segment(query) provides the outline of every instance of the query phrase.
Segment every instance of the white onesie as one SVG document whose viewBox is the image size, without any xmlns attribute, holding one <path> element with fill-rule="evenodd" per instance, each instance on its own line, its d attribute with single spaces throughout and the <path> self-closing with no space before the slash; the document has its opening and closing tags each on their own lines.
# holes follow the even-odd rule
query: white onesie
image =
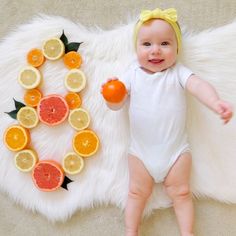
<svg viewBox="0 0 236 236">
<path fill-rule="evenodd" d="M 187 79 L 194 73 L 179 63 L 162 72 L 157 72 L 153 74 L 149 74 L 144 71 L 135 63 L 120 79 L 124 82 L 129 92 L 130 100 L 129 114 L 131 139 L 129 153 L 136 156 L 142 161 L 152 177 L 154 178 L 155 182 L 162 182 L 181 153 L 188 151 L 189 147 L 187 139 L 185 124 L 186 118 L 186 110 L 185 87 Z"/>
</svg>

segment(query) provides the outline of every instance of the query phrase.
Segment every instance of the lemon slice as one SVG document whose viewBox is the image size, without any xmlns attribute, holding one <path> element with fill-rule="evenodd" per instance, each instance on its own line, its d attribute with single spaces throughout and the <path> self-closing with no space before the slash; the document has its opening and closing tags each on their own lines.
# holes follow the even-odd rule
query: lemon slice
<svg viewBox="0 0 236 236">
<path fill-rule="evenodd" d="M 38 87 L 41 81 L 41 74 L 39 70 L 31 66 L 27 66 L 22 69 L 21 70 L 18 77 L 18 81 L 23 88 L 28 89 L 32 89 Z"/>
<path fill-rule="evenodd" d="M 25 106 L 20 109 L 17 114 L 17 119 L 20 124 L 21 125 L 26 128 L 32 128 L 37 126 L 39 119 L 37 113 L 37 112 L 34 108 L 27 106 Z"/>
<path fill-rule="evenodd" d="M 47 59 L 52 60 L 56 60 L 60 58 L 64 55 L 65 51 L 65 47 L 63 43 L 60 39 L 55 37 L 56 38 L 51 38 L 45 41 L 42 48 L 43 54 Z"/>
<path fill-rule="evenodd" d="M 79 108 L 73 110 L 72 111 L 71 109 L 68 120 L 70 125 L 76 130 L 79 131 L 85 129 L 89 126 L 90 121 L 90 117 L 88 113 L 85 109 Z"/>
<path fill-rule="evenodd" d="M 62 166 L 64 170 L 67 174 L 69 174 L 73 175 L 78 173 L 82 170 L 84 166 L 84 162 L 83 158 L 76 154 L 77 153 L 71 152 L 69 153 L 67 153 L 63 159 Z"/>
<path fill-rule="evenodd" d="M 85 88 L 86 83 L 86 79 L 84 74 L 81 70 L 77 69 L 72 69 L 66 74 L 65 81 L 65 86 L 69 91 L 74 92 L 79 92 Z"/>
<path fill-rule="evenodd" d="M 14 158 L 15 164 L 15 165 L 17 168 L 19 170 L 23 172 L 27 172 L 31 171 L 34 167 L 38 160 L 37 154 L 33 151 L 29 149 L 27 149 L 17 152 Z"/>
</svg>

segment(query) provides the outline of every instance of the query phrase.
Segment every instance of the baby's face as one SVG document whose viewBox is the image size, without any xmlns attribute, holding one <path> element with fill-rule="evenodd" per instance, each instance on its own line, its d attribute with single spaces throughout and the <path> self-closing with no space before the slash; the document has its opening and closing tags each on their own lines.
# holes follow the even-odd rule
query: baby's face
<svg viewBox="0 0 236 236">
<path fill-rule="evenodd" d="M 138 61 L 142 69 L 149 73 L 154 73 L 163 71 L 175 64 L 177 56 L 177 41 L 175 33 L 172 27 L 166 22 L 162 20 L 158 19 L 154 19 L 145 23 L 141 26 L 137 35 L 137 46 L 136 48 Z"/>
</svg>

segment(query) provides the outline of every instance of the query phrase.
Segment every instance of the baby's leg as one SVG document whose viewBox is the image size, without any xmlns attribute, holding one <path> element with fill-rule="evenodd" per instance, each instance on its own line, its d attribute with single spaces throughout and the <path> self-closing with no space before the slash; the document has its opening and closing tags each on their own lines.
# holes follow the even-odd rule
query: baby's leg
<svg viewBox="0 0 236 236">
<path fill-rule="evenodd" d="M 148 199 L 152 192 L 154 182 L 153 179 L 148 172 L 145 167 L 141 160 L 134 156 L 129 155 L 128 159 L 129 173 L 130 176 L 128 197 L 126 205 L 125 214 L 126 232 L 126 236 L 138 236 L 138 229 L 141 222 L 143 210 Z"/>
<path fill-rule="evenodd" d="M 191 170 L 191 153 L 183 153 L 178 159 L 169 172 L 164 182 L 165 187 L 168 194 L 171 197 L 178 222 L 180 227 L 181 235 L 184 236 L 193 236 L 193 226 L 194 212 L 192 200 L 189 183 Z"/>
</svg>

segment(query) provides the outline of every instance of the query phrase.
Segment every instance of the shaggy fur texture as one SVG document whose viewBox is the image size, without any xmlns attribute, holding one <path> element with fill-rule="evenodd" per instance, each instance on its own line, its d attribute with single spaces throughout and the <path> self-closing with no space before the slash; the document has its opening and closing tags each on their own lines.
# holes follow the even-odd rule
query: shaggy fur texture
<svg viewBox="0 0 236 236">
<path fill-rule="evenodd" d="M 132 35 L 133 23 L 118 28 L 110 31 L 103 31 L 99 29 L 86 29 L 80 25 L 59 17 L 40 16 L 28 24 L 22 25 L 2 41 L 0 45 L 0 59 L 1 63 L 0 72 L 1 81 L 0 94 L 1 111 L 0 116 L 1 137 L 0 150 L 1 154 L 0 167 L 0 190 L 8 193 L 10 197 L 28 209 L 42 213 L 51 221 L 63 221 L 69 218 L 76 210 L 92 207 L 98 204 L 114 204 L 122 208 L 124 207 L 128 186 L 128 174 L 126 154 L 129 140 L 129 129 L 127 113 L 127 107 L 117 112 L 112 111 L 107 108 L 100 94 L 100 86 L 109 76 L 121 74 L 133 59 L 135 55 L 132 49 Z M 75 182 L 68 184 L 69 190 L 60 189 L 55 192 L 47 193 L 38 191 L 34 186 L 29 174 L 21 173 L 14 167 L 13 158 L 13 153 L 7 150 L 2 139 L 4 130 L 11 124 L 17 123 L 3 112 L 13 110 L 14 106 L 12 98 L 23 102 L 24 90 L 20 87 L 16 80 L 19 70 L 26 65 L 25 56 L 30 48 L 41 47 L 43 41 L 53 36 L 60 36 L 63 28 L 70 42 L 72 41 L 83 42 L 79 50 L 84 58 L 82 69 L 87 77 L 87 88 L 82 92 L 83 106 L 90 112 L 92 121 L 90 127 L 99 135 L 101 142 L 100 151 L 92 158 L 86 159 L 84 172 L 76 176 L 68 176 Z M 192 189 L 195 196 L 213 198 L 223 202 L 236 203 L 236 122 L 235 117 L 228 125 L 224 126 L 219 118 L 188 95 L 188 130 L 193 156 Z M 197 74 L 214 85 L 223 99 L 228 99 L 234 106 L 236 102 L 236 69 L 235 65 L 236 51 L 236 21 L 223 27 L 196 34 L 185 34 L 183 42 L 183 50 L 180 60 Z M 32 145 L 38 152 L 40 159 L 53 159 L 61 162 L 63 155 L 67 152 L 72 150 L 71 142 L 74 132 L 70 126 L 66 123 L 55 128 L 49 128 L 41 124 L 31 131 Z M 41 68 L 44 78 L 44 83 L 42 89 L 44 95 L 55 93 L 65 95 L 66 91 L 63 85 L 63 79 L 67 69 L 63 67 L 63 62 L 60 60 L 55 62 L 48 62 Z M 145 214 L 150 213 L 152 209 L 170 206 L 170 201 L 166 196 L 161 185 L 157 185 L 146 209 Z"/>
</svg>

